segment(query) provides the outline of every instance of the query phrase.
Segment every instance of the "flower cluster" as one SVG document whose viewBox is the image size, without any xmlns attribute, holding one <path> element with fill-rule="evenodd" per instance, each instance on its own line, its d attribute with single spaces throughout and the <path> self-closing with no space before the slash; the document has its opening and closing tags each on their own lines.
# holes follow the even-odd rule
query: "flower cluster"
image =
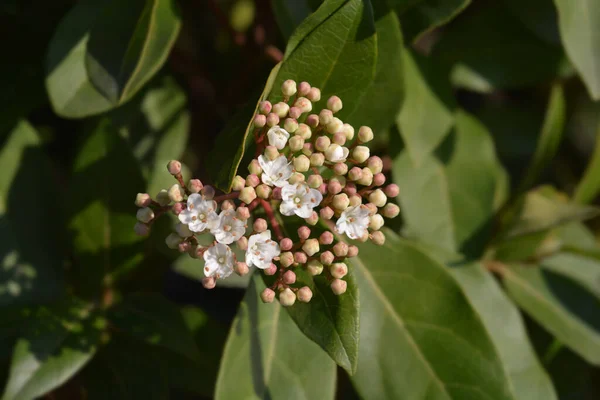
<svg viewBox="0 0 600 400">
<path fill-rule="evenodd" d="M 141 235 L 148 234 L 151 224 L 161 214 L 170 210 L 178 216 L 179 223 L 166 240 L 168 246 L 205 260 L 203 285 L 208 288 L 214 287 L 217 279 L 226 278 L 233 272 L 244 276 L 252 266 L 262 270 L 265 274 L 275 276 L 274 283 L 261 294 L 263 302 L 272 302 L 277 295 L 282 306 L 292 306 L 296 301 L 309 302 L 312 297 L 311 289 L 296 282 L 298 268 L 303 268 L 312 276 L 324 274 L 336 296 L 346 292 L 347 282 L 343 279 L 349 271 L 345 259 L 358 255 L 358 248 L 335 238 L 334 233 L 359 241 L 369 240 L 378 245 L 385 243 L 385 236 L 380 230 L 386 218 L 395 218 L 399 213 L 398 205 L 387 200 L 399 194 L 398 185 L 386 185 L 382 159 L 372 155 L 364 144 L 373 139 L 373 131 L 365 125 L 356 130 L 335 116 L 342 108 L 342 101 L 336 95 L 328 98 L 326 108 L 317 113 L 312 113 L 313 105 L 321 100 L 321 91 L 306 82 L 287 80 L 282 85 L 283 100 L 275 104 L 265 101 L 260 103 L 254 119 L 254 138 L 257 146 L 256 155 L 248 167 L 249 175 L 234 177 L 231 193 L 216 196 L 214 188 L 194 179 L 185 184 L 179 161 L 171 161 L 166 168 L 179 182 L 158 194 L 154 200 L 146 193 L 138 194 L 136 201 L 138 208 L 136 232 Z M 285 220 L 305 222 L 295 231 L 285 235 L 276 214 Z M 200 245 L 196 236 L 201 233 L 209 233 L 215 238 L 210 246 Z M 230 246 L 234 244 L 245 253 L 244 260 L 237 260 Z M 322 220 L 328 229 L 309 228 Z M 248 221 L 252 219 L 252 227 L 248 229 Z"/>
</svg>

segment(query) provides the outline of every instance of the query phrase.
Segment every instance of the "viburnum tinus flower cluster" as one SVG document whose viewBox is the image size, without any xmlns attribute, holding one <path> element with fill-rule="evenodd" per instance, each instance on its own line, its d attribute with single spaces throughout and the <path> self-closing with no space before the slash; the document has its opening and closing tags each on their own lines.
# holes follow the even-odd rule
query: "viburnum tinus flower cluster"
<svg viewBox="0 0 600 400">
<path fill-rule="evenodd" d="M 371 155 L 365 144 L 373 139 L 373 131 L 365 125 L 356 130 L 335 116 L 342 108 L 342 100 L 335 95 L 328 99 L 326 108 L 313 114 L 313 104 L 320 101 L 321 91 L 306 82 L 287 80 L 282 85 L 283 101 L 273 104 L 268 101 L 261 102 L 253 121 L 256 153 L 248 168 L 249 174 L 245 177 L 239 175 L 234 178 L 230 194 L 216 195 L 214 188 L 194 178 L 185 184 L 179 161 L 171 161 L 166 167 L 178 182 L 167 190 L 163 190 L 153 199 L 146 193 L 137 194 L 136 202 L 138 209 L 135 231 L 142 236 L 148 234 L 152 223 L 161 215 L 171 210 L 180 221 L 165 241 L 169 247 L 204 260 L 204 287 L 214 288 L 218 279 L 226 278 L 234 272 L 244 276 L 252 266 L 275 278 L 273 284 L 261 293 L 263 302 L 272 302 L 276 296 L 283 306 L 292 306 L 296 300 L 309 303 L 313 294 L 310 288 L 296 283 L 298 269 L 303 268 L 312 276 L 324 274 L 334 294 L 341 295 L 346 291 L 347 259 L 358 255 L 358 248 L 334 237 L 334 233 L 363 242 L 369 240 L 381 246 L 386 238 L 380 230 L 386 218 L 395 218 L 399 213 L 399 207 L 387 199 L 399 195 L 398 185 L 392 184 L 384 186 L 386 179 L 381 158 Z M 293 239 L 285 236 L 278 220 L 301 222 Z M 199 244 L 198 235 L 207 233 L 215 237 L 209 246 Z M 234 245 L 246 254 L 244 259 L 237 259 L 232 249 Z M 323 229 L 310 228 L 321 220 L 325 222 Z"/>
</svg>

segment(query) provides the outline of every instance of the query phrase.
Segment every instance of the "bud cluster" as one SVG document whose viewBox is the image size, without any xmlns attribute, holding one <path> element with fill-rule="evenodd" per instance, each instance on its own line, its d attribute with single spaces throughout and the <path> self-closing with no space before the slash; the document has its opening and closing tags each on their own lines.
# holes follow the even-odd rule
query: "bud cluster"
<svg viewBox="0 0 600 400">
<path fill-rule="evenodd" d="M 275 277 L 274 283 L 261 294 L 263 302 L 272 302 L 277 296 L 282 305 L 291 307 L 296 301 L 309 302 L 312 297 L 311 289 L 296 282 L 296 269 L 301 268 L 313 276 L 324 274 L 334 294 L 339 295 L 346 291 L 347 284 L 344 278 L 349 271 L 345 259 L 358 255 L 358 248 L 335 239 L 333 232 L 344 235 L 353 240 L 368 241 L 381 245 L 386 241 L 381 230 L 385 218 L 395 218 L 399 213 L 398 205 L 387 200 L 399 194 L 398 185 L 386 185 L 382 159 L 371 155 L 366 143 L 373 139 L 373 131 L 365 125 L 356 130 L 334 115 L 344 107 L 338 96 L 329 97 L 326 109 L 313 113 L 313 104 L 321 100 L 321 91 L 306 82 L 298 83 L 288 79 L 282 86 L 283 101 L 273 104 L 268 101 L 261 102 L 254 118 L 254 138 L 257 145 L 256 156 L 248 166 L 248 176 L 235 176 L 230 194 L 215 196 L 215 189 L 193 178 L 185 186 L 181 173 L 181 163 L 172 160 L 166 167 L 179 183 L 159 193 L 154 200 L 147 194 L 138 194 L 135 204 L 139 206 L 135 231 L 141 235 L 147 234 L 153 221 L 168 209 L 178 216 L 180 222 L 166 240 L 168 246 L 205 260 L 203 285 L 208 288 L 214 287 L 216 279 L 225 278 L 233 272 L 244 276 L 252 265 Z M 297 229 L 297 241 L 285 236 L 275 213 L 285 218 L 302 218 L 306 224 Z M 209 231 L 215 241 L 209 246 L 201 246 L 195 235 Z M 245 260 L 237 260 L 230 246 L 234 244 L 245 253 Z M 322 220 L 330 229 L 318 234 L 312 227 Z M 266 219 L 256 218 L 248 230 L 248 222 L 255 210 L 260 210 Z"/>
</svg>

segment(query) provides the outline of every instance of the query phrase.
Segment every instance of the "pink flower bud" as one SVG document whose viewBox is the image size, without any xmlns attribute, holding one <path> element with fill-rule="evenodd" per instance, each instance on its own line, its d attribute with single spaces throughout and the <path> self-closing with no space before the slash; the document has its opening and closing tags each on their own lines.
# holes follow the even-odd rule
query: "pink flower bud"
<svg viewBox="0 0 600 400">
<path fill-rule="evenodd" d="M 333 262 L 335 257 L 333 253 L 330 251 L 326 251 L 322 253 L 321 252 L 320 259 L 321 263 L 325 265 L 331 265 Z"/>
<path fill-rule="evenodd" d="M 310 225 L 313 226 L 317 224 L 319 220 L 319 216 L 317 212 L 313 211 L 310 217 L 309 218 L 305 218 L 305 222 Z"/>
<path fill-rule="evenodd" d="M 258 197 L 264 199 L 268 199 L 272 192 L 272 188 L 269 186 L 264 184 L 260 184 L 256 189 L 256 193 Z"/>
<path fill-rule="evenodd" d="M 311 229 L 306 226 L 300 226 L 302 227 L 298 228 L 298 235 L 301 240 L 305 240 L 309 238 L 311 233 Z"/>
<path fill-rule="evenodd" d="M 138 193 L 136 197 L 135 204 L 138 207 L 147 207 L 151 204 L 152 200 L 149 194 L 145 193 Z"/>
<path fill-rule="evenodd" d="M 287 251 L 291 249 L 293 245 L 293 243 L 291 239 L 289 238 L 283 238 L 280 242 L 280 249 L 283 251 Z"/>
<path fill-rule="evenodd" d="M 293 96 L 297 91 L 297 85 L 295 81 L 290 79 L 284 81 L 281 88 L 283 95 L 287 97 Z"/>
<path fill-rule="evenodd" d="M 347 257 L 355 257 L 358 255 L 359 251 L 358 247 L 352 245 L 348 247 L 348 252 Z"/>
<path fill-rule="evenodd" d="M 181 170 L 182 166 L 180 162 L 176 160 L 172 160 L 168 163 L 167 168 L 168 170 L 171 175 L 177 175 L 181 173 Z"/>
<path fill-rule="evenodd" d="M 203 255 L 207 248 L 202 246 L 203 245 L 198 245 L 195 250 L 195 258 L 203 258 Z"/>
<path fill-rule="evenodd" d="M 348 196 L 351 196 L 357 193 L 356 185 L 355 184 L 351 182 L 347 182 L 343 190 Z"/>
<path fill-rule="evenodd" d="M 184 253 L 184 252 L 188 252 L 190 250 L 191 246 L 189 242 L 183 242 L 179 244 L 178 247 L 179 252 Z"/>
<path fill-rule="evenodd" d="M 298 301 L 305 303 L 309 303 L 312 298 L 313 294 L 311 290 L 308 286 L 303 286 L 305 287 L 300 288 L 297 293 L 297 297 Z"/>
<path fill-rule="evenodd" d="M 259 103 L 259 105 L 258 109 L 261 114 L 266 115 L 270 113 L 272 109 L 272 104 L 268 101 L 263 101 Z"/>
<path fill-rule="evenodd" d="M 150 232 L 150 227 L 147 225 L 143 223 L 137 222 L 134 226 L 134 231 L 136 235 L 141 236 L 145 236 L 149 234 Z"/>
<path fill-rule="evenodd" d="M 211 200 L 215 195 L 215 190 L 212 186 L 208 185 L 206 187 L 205 185 L 201 191 L 202 194 L 206 200 Z"/>
<path fill-rule="evenodd" d="M 378 173 L 374 175 L 373 180 L 373 185 L 378 186 L 382 186 L 385 182 L 386 178 L 384 174 L 382 173 Z"/>
<path fill-rule="evenodd" d="M 248 241 L 247 237 L 243 236 L 239 239 L 238 239 L 236 243 L 238 248 L 243 251 L 246 251 L 248 247 Z"/>
<path fill-rule="evenodd" d="M 343 123 L 339 118 L 335 117 L 333 117 L 331 123 L 327 124 L 326 129 L 328 133 L 333 134 L 342 130 L 343 128 Z"/>
<path fill-rule="evenodd" d="M 310 188 L 317 189 L 323 184 L 323 178 L 319 175 L 313 174 L 308 177 L 307 182 Z"/>
<path fill-rule="evenodd" d="M 343 280 L 339 279 L 334 279 L 331 284 L 330 286 L 332 290 L 332 292 L 336 295 L 340 295 L 346 292 L 347 288 L 347 282 Z"/>
<path fill-rule="evenodd" d="M 279 116 L 277 114 L 273 113 L 269 113 L 267 116 L 267 125 L 270 127 L 276 126 L 279 124 L 280 120 Z"/>
<path fill-rule="evenodd" d="M 168 193 L 169 199 L 173 202 L 179 202 L 183 200 L 183 196 L 184 194 L 183 190 L 179 184 L 175 184 L 169 188 Z"/>
<path fill-rule="evenodd" d="M 266 116 L 261 114 L 256 114 L 253 121 L 255 127 L 260 128 L 264 127 L 266 124 L 267 120 Z"/>
<path fill-rule="evenodd" d="M 367 167 L 375 174 L 382 172 L 383 168 L 383 162 L 381 158 L 377 156 L 372 156 L 368 158 L 367 163 Z"/>
<path fill-rule="evenodd" d="M 239 200 L 247 204 L 250 204 L 257 196 L 254 188 L 252 187 L 246 187 L 240 191 Z"/>
<path fill-rule="evenodd" d="M 302 153 L 308 157 L 310 157 L 311 156 L 313 152 L 313 148 L 312 143 L 307 143 L 305 142 L 302 149 Z"/>
<path fill-rule="evenodd" d="M 307 116 L 305 123 L 311 128 L 316 128 L 319 124 L 319 116 L 316 114 L 309 114 L 311 115 Z"/>
<path fill-rule="evenodd" d="M 335 113 L 341 110 L 343 106 L 341 99 L 337 96 L 332 96 L 328 99 L 327 104 L 327 108 L 333 112 L 334 113 Z"/>
<path fill-rule="evenodd" d="M 295 135 L 290 138 L 288 143 L 289 147 L 292 152 L 297 152 L 302 150 L 305 143 L 304 139 L 300 136 L 299 135 Z"/>
<path fill-rule="evenodd" d="M 300 82 L 298 86 L 298 96 L 305 96 L 309 93 L 311 89 L 311 85 L 307 82 L 303 82 Z"/>
<path fill-rule="evenodd" d="M 313 153 L 312 155 L 311 153 L 310 160 L 311 166 L 319 167 L 322 166 L 325 160 L 325 158 L 323 154 L 321 153 Z"/>
<path fill-rule="evenodd" d="M 290 266 L 294 263 L 294 257 L 293 253 L 287 251 L 280 254 L 280 264 L 285 268 L 289 267 Z"/>
<path fill-rule="evenodd" d="M 289 307 L 293 305 L 295 303 L 296 299 L 296 295 L 290 288 L 286 288 L 283 292 L 280 293 L 279 298 L 280 304 L 285 307 Z"/>
<path fill-rule="evenodd" d="M 339 145 L 344 145 L 346 141 L 346 137 L 344 133 L 342 132 L 338 132 L 333 135 L 332 142 Z"/>
<path fill-rule="evenodd" d="M 331 140 L 326 136 L 319 136 L 315 142 L 315 149 L 323 152 L 327 150 L 331 144 Z"/>
<path fill-rule="evenodd" d="M 307 125 L 303 123 L 300 123 L 294 133 L 298 136 L 302 137 L 305 141 L 311 138 L 312 137 L 312 133 L 311 128 Z"/>
<path fill-rule="evenodd" d="M 323 264 L 317 260 L 312 260 L 308 262 L 307 267 L 307 272 L 312 276 L 316 276 L 321 274 L 323 270 Z"/>
<path fill-rule="evenodd" d="M 273 199 L 277 200 L 281 200 L 282 199 L 282 195 L 281 194 L 282 188 L 278 187 L 274 187 L 276 188 L 273 188 Z"/>
<path fill-rule="evenodd" d="M 224 210 L 230 210 L 235 209 L 235 203 L 231 200 L 224 200 L 221 204 L 221 209 Z"/>
<path fill-rule="evenodd" d="M 399 193 L 399 189 L 398 185 L 394 184 L 390 184 L 389 186 L 388 184 L 384 190 L 384 191 L 387 196 L 391 198 L 397 197 Z"/>
<path fill-rule="evenodd" d="M 308 256 L 303 252 L 301 252 L 299 251 L 294 253 L 294 261 L 299 264 L 306 264 Z"/>
<path fill-rule="evenodd" d="M 335 263 L 331 265 L 329 270 L 331 274 L 334 278 L 340 279 L 347 275 L 348 271 L 348 266 L 344 263 Z"/>
<path fill-rule="evenodd" d="M 333 170 L 336 175 L 346 175 L 346 174 L 348 171 L 348 167 L 345 163 L 341 162 L 339 162 L 335 164 Z"/>
<path fill-rule="evenodd" d="M 377 213 L 378 209 L 377 210 L 377 206 L 372 203 L 368 203 L 365 205 L 369 210 L 369 215 L 371 216 Z"/>
<path fill-rule="evenodd" d="M 384 225 L 384 221 L 382 216 L 380 214 L 376 214 L 370 217 L 369 228 L 375 231 L 378 231 Z"/>
<path fill-rule="evenodd" d="M 345 193 L 341 193 L 336 195 L 333 198 L 332 204 L 334 208 L 340 211 L 342 211 L 349 207 L 349 198 Z"/>
<path fill-rule="evenodd" d="M 312 102 L 316 102 L 320 101 L 321 97 L 321 92 L 319 88 L 314 87 L 310 89 L 310 90 L 305 96 Z"/>
<path fill-rule="evenodd" d="M 251 174 L 259 175 L 262 173 L 262 169 L 257 159 L 253 159 L 250 164 L 249 163 L 248 169 Z"/>
<path fill-rule="evenodd" d="M 334 211 L 329 207 L 328 206 L 323 208 L 320 211 L 320 215 L 323 219 L 327 220 L 331 219 L 334 215 Z"/>
<path fill-rule="evenodd" d="M 359 143 L 365 143 L 370 141 L 374 138 L 373 132 L 371 128 L 367 126 L 361 126 L 358 133 L 358 139 Z"/>
<path fill-rule="evenodd" d="M 238 175 L 234 177 L 232 184 L 232 190 L 235 191 L 241 191 L 246 185 L 246 180 L 242 177 Z"/>
<path fill-rule="evenodd" d="M 283 102 L 279 102 L 274 105 L 273 108 L 272 112 L 275 114 L 281 119 L 285 118 L 288 113 L 290 108 L 288 104 Z"/>
<path fill-rule="evenodd" d="M 273 302 L 275 297 L 275 293 L 272 289 L 268 288 L 266 288 L 261 292 L 260 296 L 263 303 L 271 303 Z"/>
<path fill-rule="evenodd" d="M 377 189 L 370 193 L 370 194 L 368 198 L 371 203 L 378 207 L 384 207 L 387 201 L 387 197 L 381 189 Z"/>
<path fill-rule="evenodd" d="M 328 184 L 324 183 L 318 188 L 318 191 L 323 195 L 325 195 L 327 192 L 327 185 Z"/>
<path fill-rule="evenodd" d="M 284 129 L 290 133 L 295 133 L 297 130 L 299 126 L 299 125 L 296 119 L 290 118 L 286 118 L 284 122 Z"/>
<path fill-rule="evenodd" d="M 294 158 L 293 163 L 294 167 L 297 172 L 305 172 L 309 170 L 310 166 L 310 162 L 309 158 L 302 154 Z"/>
<path fill-rule="evenodd" d="M 289 270 L 284 273 L 282 278 L 284 283 L 290 285 L 295 283 L 296 281 L 296 275 L 293 271 Z"/>
<path fill-rule="evenodd" d="M 389 203 L 385 205 L 386 206 L 382 209 L 382 213 L 384 217 L 389 218 L 393 218 L 397 217 L 400 212 L 400 211 L 399 207 L 395 204 L 393 203 Z"/>
<path fill-rule="evenodd" d="M 369 186 L 372 184 L 373 180 L 373 174 L 372 172 L 369 168 L 365 167 L 362 170 L 362 174 L 361 178 L 356 181 L 357 183 L 365 186 Z"/>
<path fill-rule="evenodd" d="M 216 281 L 214 277 L 206 277 L 202 279 L 202 285 L 207 289 L 211 289 L 215 288 L 216 285 Z"/>
<path fill-rule="evenodd" d="M 300 108 L 293 106 L 292 106 L 289 111 L 289 117 L 296 119 L 297 119 L 301 116 L 302 112 Z"/>
<path fill-rule="evenodd" d="M 372 232 L 370 236 L 372 242 L 377 245 L 383 245 L 385 242 L 385 235 L 380 231 L 374 231 L 376 232 Z"/>
<path fill-rule="evenodd" d="M 352 168 L 351 168 L 347 175 L 349 180 L 354 181 L 358 181 L 362 178 L 363 172 L 362 174 L 362 169 L 359 167 L 354 167 Z"/>
<path fill-rule="evenodd" d="M 271 161 L 272 161 L 279 157 L 280 154 L 279 153 L 278 149 L 274 146 L 268 145 L 270 146 L 266 146 L 264 153 L 265 157 Z"/>
<path fill-rule="evenodd" d="M 248 265 L 244 262 L 236 262 L 234 269 L 234 272 L 240 276 L 243 276 L 249 273 L 249 269 Z"/>
<path fill-rule="evenodd" d="M 312 105 L 311 101 L 304 97 L 299 97 L 294 103 L 294 107 L 296 107 L 300 109 L 302 113 L 306 113 L 311 111 L 312 109 Z"/>
<path fill-rule="evenodd" d="M 274 275 L 277 271 L 277 266 L 274 264 L 270 264 L 270 265 L 268 268 L 264 269 L 264 273 L 269 276 L 270 276 Z"/>
<path fill-rule="evenodd" d="M 250 216 L 250 212 L 248 208 L 240 206 L 236 210 L 236 217 L 242 220 L 247 220 Z"/>
<path fill-rule="evenodd" d="M 333 250 L 334 254 L 339 257 L 344 257 L 347 255 L 348 251 L 348 245 L 344 242 L 339 242 L 334 245 Z"/>
<path fill-rule="evenodd" d="M 320 244 L 325 245 L 329 245 L 332 243 L 333 243 L 334 238 L 333 234 L 329 231 L 325 231 L 320 235 L 319 240 Z"/>
<path fill-rule="evenodd" d="M 139 208 L 137 212 L 136 217 L 138 221 L 143 223 L 147 223 L 153 220 L 155 216 L 155 215 L 152 209 L 148 207 L 143 207 L 145 208 Z"/>
<path fill-rule="evenodd" d="M 342 186 L 339 181 L 335 180 L 330 180 L 330 182 L 328 184 L 328 192 L 332 194 L 337 194 L 341 192 L 342 188 Z"/>
<path fill-rule="evenodd" d="M 341 131 L 345 136 L 347 140 L 352 140 L 354 137 L 355 130 L 354 129 L 350 124 L 344 123 Z"/>
<path fill-rule="evenodd" d="M 370 150 L 368 147 L 364 146 L 358 146 L 353 150 L 352 157 L 356 162 L 361 163 L 365 162 L 370 156 Z"/>
<path fill-rule="evenodd" d="M 267 230 L 268 225 L 266 220 L 262 218 L 257 218 L 254 222 L 253 227 L 254 231 L 258 233 L 261 233 Z"/>
<path fill-rule="evenodd" d="M 300 182 L 304 182 L 305 180 L 305 175 L 299 172 L 294 172 L 288 180 L 289 183 L 293 185 Z"/>
</svg>

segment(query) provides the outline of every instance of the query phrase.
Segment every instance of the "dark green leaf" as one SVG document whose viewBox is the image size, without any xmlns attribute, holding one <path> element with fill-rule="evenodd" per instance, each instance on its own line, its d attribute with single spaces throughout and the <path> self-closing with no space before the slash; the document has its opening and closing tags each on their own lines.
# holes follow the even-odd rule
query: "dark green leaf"
<svg viewBox="0 0 600 400">
<path fill-rule="evenodd" d="M 454 18 L 470 4 L 471 0 L 421 0 L 416 4 L 400 14 L 400 19 L 403 33 L 407 42 L 412 42 L 419 38 L 420 35 L 448 22 Z"/>
<path fill-rule="evenodd" d="M 458 399 L 475 398 L 498 399 L 511 399 L 508 380 L 494 346 L 479 317 L 446 267 L 436 261 L 414 246 L 387 230 L 385 246 L 381 247 L 368 243 L 358 245 L 360 250 L 358 257 L 351 259 L 361 294 L 361 337 L 359 355 L 360 362 L 356 374 L 352 377 L 353 383 L 364 399 L 416 398 Z"/>
<path fill-rule="evenodd" d="M 556 45 L 560 45 L 560 37 L 558 29 L 558 17 L 557 12 L 552 0 L 529 0 L 526 2 L 519 0 L 503 0 L 509 10 L 513 14 L 529 29 L 541 39 L 549 43 Z"/>
<path fill-rule="evenodd" d="M 255 274 L 236 318 L 233 323 L 224 352 L 218 378 L 215 396 L 217 400 L 246 398 L 297 399 L 334 399 L 336 371 L 335 365 L 321 349 L 302 334 L 292 320 L 277 302 L 270 304 L 262 304 L 259 295 L 264 286 L 259 276 Z"/>
<path fill-rule="evenodd" d="M 46 302 L 59 296 L 63 292 L 62 265 L 64 257 L 64 235 L 60 197 L 51 165 L 42 147 L 38 134 L 28 122 L 20 121 L 4 140 L 0 153 L 0 238 L 0 257 L 2 264 L 0 271 L 0 306 Z M 35 194 L 31 191 L 33 187 L 37 188 Z"/>
<path fill-rule="evenodd" d="M 90 311 L 90 306 L 73 300 L 53 306 L 39 308 L 30 316 L 26 332 L 19 339 L 14 349 L 9 379 L 3 396 L 4 400 L 30 399 L 36 398 L 61 385 L 65 382 L 87 363 L 93 356 L 100 338 L 100 334 L 105 325 L 105 320 L 96 313 Z"/>
<path fill-rule="evenodd" d="M 581 0 L 577 1 L 567 0 L 554 0 L 558 13 L 560 34 L 565 50 L 573 64 L 580 74 L 592 98 L 596 100 L 600 99 L 600 65 L 598 61 L 600 57 L 600 37 L 597 33 L 596 21 L 600 20 L 600 3 L 596 0 Z"/>
<path fill-rule="evenodd" d="M 158 294 L 135 294 L 126 297 L 122 303 L 114 307 L 108 314 L 108 319 L 119 331 L 140 339 L 150 344 L 164 347 L 193 360 L 199 360 L 198 349 L 183 319 L 177 306 Z"/>
<path fill-rule="evenodd" d="M 271 2 L 274 15 L 285 40 L 289 39 L 296 28 L 311 12 L 309 5 L 306 0 L 272 0 Z"/>
<path fill-rule="evenodd" d="M 597 130 L 595 147 L 590 161 L 586 169 L 586 171 L 582 179 L 579 183 L 575 191 L 573 198 L 575 202 L 585 204 L 593 202 L 600 192 L 600 125 Z"/>
<path fill-rule="evenodd" d="M 600 259 L 589 257 L 583 255 L 564 253 L 560 253 L 544 259 L 539 263 L 543 269 L 563 276 L 572 280 L 600 299 Z"/>
</svg>

